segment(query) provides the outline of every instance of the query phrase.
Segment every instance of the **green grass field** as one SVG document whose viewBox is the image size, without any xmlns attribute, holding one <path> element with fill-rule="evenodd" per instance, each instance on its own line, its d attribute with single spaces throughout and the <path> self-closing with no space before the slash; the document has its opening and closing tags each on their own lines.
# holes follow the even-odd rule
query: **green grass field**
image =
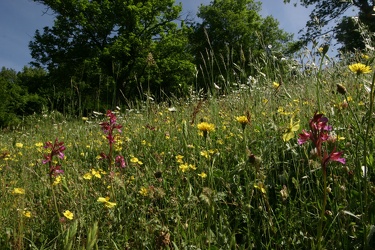
<svg viewBox="0 0 375 250">
<path fill-rule="evenodd" d="M 365 58 L 348 64 L 339 63 L 321 70 L 317 69 L 275 82 L 265 75 L 250 84 L 235 85 L 225 96 L 218 93 L 204 98 L 197 94 L 181 100 L 174 100 L 168 105 L 149 102 L 110 112 L 111 120 L 106 114 L 68 120 L 56 111 L 25 118 L 24 123 L 14 130 L 3 131 L 0 136 L 0 249 L 367 249 L 374 249 L 375 217 L 374 128 L 374 91 L 373 69 L 366 73 L 347 67 L 358 61 L 366 64 Z M 298 143 L 299 134 L 307 133 L 313 128 L 303 144 Z M 315 112 L 323 114 L 326 119 L 312 121 Z"/>
</svg>

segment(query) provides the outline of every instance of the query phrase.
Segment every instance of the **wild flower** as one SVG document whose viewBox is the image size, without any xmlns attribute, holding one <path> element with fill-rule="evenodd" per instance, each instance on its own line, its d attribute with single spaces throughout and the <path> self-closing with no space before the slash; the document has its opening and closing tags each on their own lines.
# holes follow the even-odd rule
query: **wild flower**
<svg viewBox="0 0 375 250">
<path fill-rule="evenodd" d="M 101 155 L 100 153 L 101 159 L 105 159 L 108 160 L 108 164 L 109 164 L 108 168 L 111 170 L 113 162 L 113 150 L 116 140 L 118 140 L 119 136 L 115 135 L 114 136 L 114 131 L 117 131 L 116 130 L 120 133 L 122 133 L 122 125 L 118 124 L 117 121 L 117 116 L 110 110 L 108 110 L 106 114 L 107 118 L 108 116 L 108 121 L 100 123 L 101 128 L 104 133 L 109 145 L 109 150 L 108 154 L 103 153 L 102 151 Z M 115 166 L 121 167 L 125 167 L 125 162 L 123 156 L 119 155 L 115 157 Z M 114 149 L 119 151 L 119 147 L 121 147 L 121 143 Z"/>
<path fill-rule="evenodd" d="M 126 167 L 126 163 L 124 157 L 120 155 L 117 155 L 115 158 L 115 165 L 118 167 L 124 168 Z"/>
<path fill-rule="evenodd" d="M 178 163 L 183 163 L 183 158 L 185 157 L 181 155 L 176 155 L 178 156 L 175 156 L 177 164 Z"/>
<path fill-rule="evenodd" d="M 209 131 L 210 132 L 211 132 L 215 130 L 215 125 L 211 123 L 206 122 L 202 122 L 197 125 L 198 130 L 199 130 L 204 133 L 203 134 L 204 138 L 206 138 Z"/>
<path fill-rule="evenodd" d="M 25 210 L 22 212 L 23 216 L 24 216 L 28 218 L 31 218 L 32 215 L 30 211 Z"/>
<path fill-rule="evenodd" d="M 204 172 L 201 173 L 197 175 L 203 179 L 205 179 L 207 176 L 208 175 Z"/>
<path fill-rule="evenodd" d="M 143 196 L 147 196 L 148 194 L 148 189 L 145 187 L 141 187 L 139 191 L 139 194 Z"/>
<path fill-rule="evenodd" d="M 12 194 L 18 194 L 22 195 L 25 194 L 25 189 L 21 188 L 14 188 L 12 192 Z"/>
<path fill-rule="evenodd" d="M 294 133 L 299 130 L 300 126 L 299 121 L 295 122 L 293 122 L 293 117 L 290 118 L 290 123 L 282 137 L 283 141 L 286 142 L 287 142 L 294 137 Z"/>
<path fill-rule="evenodd" d="M 352 72 L 357 74 L 358 75 L 362 74 L 371 73 L 372 71 L 371 67 L 361 63 L 356 63 L 348 66 L 349 68 Z"/>
<path fill-rule="evenodd" d="M 71 211 L 67 210 L 65 210 L 63 214 L 67 219 L 72 220 L 73 220 L 74 216 L 74 215 Z"/>
<path fill-rule="evenodd" d="M 83 176 L 83 179 L 90 180 L 91 180 L 93 176 L 92 175 L 89 171 L 87 174 L 86 172 Z"/>
<path fill-rule="evenodd" d="M 130 160 L 130 162 L 135 163 L 141 165 L 144 163 L 137 158 L 137 157 L 132 156 Z"/>
<path fill-rule="evenodd" d="M 106 208 L 112 208 L 117 205 L 117 203 L 108 201 L 111 199 L 108 197 L 99 197 L 97 200 L 97 202 L 99 202 L 103 203 Z"/>
<path fill-rule="evenodd" d="M 314 151 L 320 160 L 323 179 L 323 199 L 319 223 L 317 237 L 319 245 L 320 243 L 322 234 L 323 222 L 326 210 L 325 209 L 327 201 L 327 166 L 329 162 L 334 161 L 344 164 L 346 163 L 345 158 L 341 157 L 343 153 L 341 152 L 337 152 L 335 147 L 330 153 L 321 145 L 325 142 L 331 139 L 329 132 L 332 130 L 332 127 L 328 125 L 328 118 L 321 114 L 315 113 L 313 118 L 309 122 L 310 131 L 308 132 L 304 130 L 302 132 L 299 136 L 300 137 L 298 141 L 299 145 L 306 143 L 307 141 L 311 141 L 314 147 Z"/>
<path fill-rule="evenodd" d="M 280 84 L 276 82 L 273 82 L 273 87 L 274 89 L 278 89 L 280 86 Z"/>
<path fill-rule="evenodd" d="M 64 171 L 60 168 L 62 167 L 58 163 L 54 158 L 56 156 L 61 159 L 64 159 L 65 156 L 63 152 L 64 152 L 66 148 L 63 141 L 59 142 L 57 137 L 54 143 L 47 141 L 44 146 L 45 149 L 48 150 L 46 154 L 44 154 L 42 162 L 43 164 L 47 164 L 48 162 L 49 168 L 49 175 L 51 184 L 53 184 L 54 183 L 53 178 L 59 175 L 64 173 Z"/>
<path fill-rule="evenodd" d="M 189 168 L 189 165 L 186 163 L 182 164 L 179 166 L 179 168 L 182 172 L 186 172 Z"/>
<path fill-rule="evenodd" d="M 23 148 L 23 144 L 21 143 L 17 143 L 14 145 L 18 148 Z"/>
<path fill-rule="evenodd" d="M 62 179 L 61 175 L 60 175 L 56 177 L 55 176 L 54 182 L 51 184 L 54 186 L 58 185 L 61 181 Z"/>
<path fill-rule="evenodd" d="M 246 125 L 250 122 L 247 116 L 238 116 L 237 118 L 236 116 L 237 123 L 238 121 L 241 125 L 243 130 L 245 129 Z"/>
</svg>

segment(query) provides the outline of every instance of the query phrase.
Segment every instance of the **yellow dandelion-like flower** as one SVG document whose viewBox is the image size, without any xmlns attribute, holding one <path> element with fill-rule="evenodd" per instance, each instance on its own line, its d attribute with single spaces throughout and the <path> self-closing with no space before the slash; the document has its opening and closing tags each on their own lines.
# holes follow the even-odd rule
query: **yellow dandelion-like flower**
<svg viewBox="0 0 375 250">
<path fill-rule="evenodd" d="M 356 63 L 348 66 L 349 68 L 352 72 L 358 74 L 356 75 L 362 74 L 371 73 L 372 71 L 371 67 L 361 63 Z"/>
<path fill-rule="evenodd" d="M 37 148 L 38 146 L 38 148 L 43 146 L 44 144 L 42 142 L 38 142 L 34 144 Z"/>
<path fill-rule="evenodd" d="M 189 164 L 189 168 L 193 170 L 196 170 L 197 169 L 195 165 Z"/>
<path fill-rule="evenodd" d="M 21 195 L 25 194 L 25 189 L 21 188 L 14 188 L 14 191 L 13 189 L 12 194 L 21 194 Z"/>
<path fill-rule="evenodd" d="M 203 122 L 202 122 L 198 124 L 197 127 L 199 130 L 205 133 L 210 132 L 215 130 L 215 125 L 211 123 Z"/>
<path fill-rule="evenodd" d="M 18 148 L 23 148 L 23 144 L 21 143 L 17 143 L 14 145 Z"/>
<path fill-rule="evenodd" d="M 203 172 L 197 175 L 203 179 L 207 177 L 207 174 Z"/>
<path fill-rule="evenodd" d="M 245 116 L 239 116 L 237 117 L 236 118 L 237 122 L 239 122 L 241 124 L 247 124 L 249 122 L 247 117 Z"/>
<path fill-rule="evenodd" d="M 148 189 L 145 187 L 141 187 L 139 191 L 139 194 L 143 196 L 147 196 L 148 194 Z"/>
<path fill-rule="evenodd" d="M 62 214 L 68 219 L 71 220 L 73 220 L 74 216 L 74 215 L 71 211 L 67 210 Z"/>
</svg>

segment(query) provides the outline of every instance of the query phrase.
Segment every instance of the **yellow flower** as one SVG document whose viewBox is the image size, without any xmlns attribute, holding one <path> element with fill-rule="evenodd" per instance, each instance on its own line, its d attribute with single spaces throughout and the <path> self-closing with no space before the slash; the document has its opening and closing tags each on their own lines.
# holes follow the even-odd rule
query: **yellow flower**
<svg viewBox="0 0 375 250">
<path fill-rule="evenodd" d="M 294 132 L 296 132 L 300 127 L 299 121 L 295 123 L 293 123 L 293 118 L 292 116 L 290 120 L 290 123 L 289 127 L 285 130 L 287 131 L 283 134 L 283 138 L 282 136 L 284 142 L 286 142 L 293 138 L 294 136 Z"/>
<path fill-rule="evenodd" d="M 367 55 L 366 54 L 362 54 L 361 57 L 366 60 L 368 60 L 370 57 Z"/>
<path fill-rule="evenodd" d="M 74 216 L 74 215 L 71 211 L 67 210 L 62 214 L 68 219 L 71 220 L 73 220 Z"/>
<path fill-rule="evenodd" d="M 39 143 L 35 143 L 34 145 L 39 148 L 40 146 L 41 148 L 44 144 L 41 142 L 37 142 Z"/>
<path fill-rule="evenodd" d="M 112 208 L 118 204 L 114 202 L 110 202 L 109 199 L 111 198 L 107 197 L 99 197 L 97 201 L 98 202 L 104 203 L 105 207 L 108 208 Z"/>
<path fill-rule="evenodd" d="M 273 82 L 273 87 L 274 89 L 278 89 L 280 86 L 280 84 L 276 82 Z"/>
<path fill-rule="evenodd" d="M 352 72 L 357 74 L 358 75 L 360 74 L 371 73 L 372 71 L 371 67 L 361 63 L 356 63 L 348 66 L 349 68 Z"/>
<path fill-rule="evenodd" d="M 100 172 L 95 170 L 96 169 L 91 169 L 91 174 L 97 178 L 101 178 L 101 176 Z"/>
<path fill-rule="evenodd" d="M 179 168 L 182 172 L 186 172 L 189 168 L 189 166 L 186 162 L 185 164 L 181 164 L 179 167 Z"/>
<path fill-rule="evenodd" d="M 25 194 L 25 189 L 21 188 L 14 188 L 14 191 L 13 189 L 12 194 Z"/>
<path fill-rule="evenodd" d="M 83 175 L 83 178 L 87 180 L 90 180 L 92 178 L 92 174 L 91 173 L 87 173 Z"/>
<path fill-rule="evenodd" d="M 236 118 L 237 122 L 239 122 L 241 124 L 247 124 L 249 122 L 247 117 L 245 116 L 239 116 L 237 117 Z"/>
<path fill-rule="evenodd" d="M 118 204 L 114 202 L 109 202 L 108 200 L 105 204 L 105 207 L 108 208 L 112 208 L 116 206 Z"/>
<path fill-rule="evenodd" d="M 18 148 L 23 148 L 23 144 L 21 143 L 17 143 L 14 145 Z"/>
<path fill-rule="evenodd" d="M 136 157 L 133 157 L 129 160 L 133 163 L 137 163 L 137 164 L 141 165 L 144 163 L 142 162 Z"/>
<path fill-rule="evenodd" d="M 143 196 L 147 196 L 148 194 L 148 189 L 145 187 L 141 187 L 139 193 L 140 194 Z"/>
<path fill-rule="evenodd" d="M 52 184 L 53 186 L 54 184 L 54 186 L 59 184 L 61 182 L 62 178 L 61 176 L 57 176 Z"/>
<path fill-rule="evenodd" d="M 88 117 L 82 117 L 82 121 L 88 121 Z"/>
<path fill-rule="evenodd" d="M 100 202 L 104 203 L 108 201 L 109 199 L 109 197 L 103 198 L 105 197 L 99 197 L 97 200 L 97 202 Z"/>
<path fill-rule="evenodd" d="M 203 172 L 200 174 L 197 175 L 199 176 L 203 179 L 207 177 L 207 174 Z"/>
<path fill-rule="evenodd" d="M 258 184 L 254 184 L 254 188 L 258 189 L 259 190 L 264 194 L 266 193 L 266 189 L 264 188 L 264 184 L 260 182 Z"/>
<path fill-rule="evenodd" d="M 30 218 L 31 216 L 31 212 L 29 211 L 23 211 L 22 213 L 25 217 Z"/>
<path fill-rule="evenodd" d="M 205 151 L 201 151 L 200 154 L 202 156 L 206 158 L 210 158 L 208 157 L 210 156 L 208 151 L 204 150 Z"/>
<path fill-rule="evenodd" d="M 176 155 L 178 156 L 175 156 L 177 163 L 183 163 L 183 160 L 181 160 L 185 157 L 181 155 Z"/>
<path fill-rule="evenodd" d="M 205 122 L 202 122 L 198 124 L 197 127 L 200 131 L 208 133 L 206 132 L 209 132 L 214 131 L 215 129 L 215 128 L 214 124 L 209 123 Z"/>
</svg>

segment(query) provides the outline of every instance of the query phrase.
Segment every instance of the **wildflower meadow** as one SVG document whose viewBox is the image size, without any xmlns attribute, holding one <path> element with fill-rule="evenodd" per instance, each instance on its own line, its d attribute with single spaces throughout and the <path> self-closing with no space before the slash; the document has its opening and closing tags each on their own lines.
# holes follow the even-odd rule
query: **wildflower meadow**
<svg viewBox="0 0 375 250">
<path fill-rule="evenodd" d="M 158 103 L 148 100 L 127 106 L 95 111 L 84 117 L 65 117 L 57 112 L 47 112 L 26 117 L 21 125 L 10 130 L 4 130 L 0 137 L 0 243 L 1 249 L 258 249 L 375 249 L 374 94 L 375 74 L 372 60 L 358 55 L 338 63 L 317 50 L 318 63 L 323 62 L 324 67 L 313 67 L 308 70 L 299 69 L 287 78 L 274 78 L 266 71 L 257 78 L 248 77 L 248 82 L 232 82 L 229 90 L 219 86 L 210 93 L 193 92 L 187 97 Z"/>
</svg>

